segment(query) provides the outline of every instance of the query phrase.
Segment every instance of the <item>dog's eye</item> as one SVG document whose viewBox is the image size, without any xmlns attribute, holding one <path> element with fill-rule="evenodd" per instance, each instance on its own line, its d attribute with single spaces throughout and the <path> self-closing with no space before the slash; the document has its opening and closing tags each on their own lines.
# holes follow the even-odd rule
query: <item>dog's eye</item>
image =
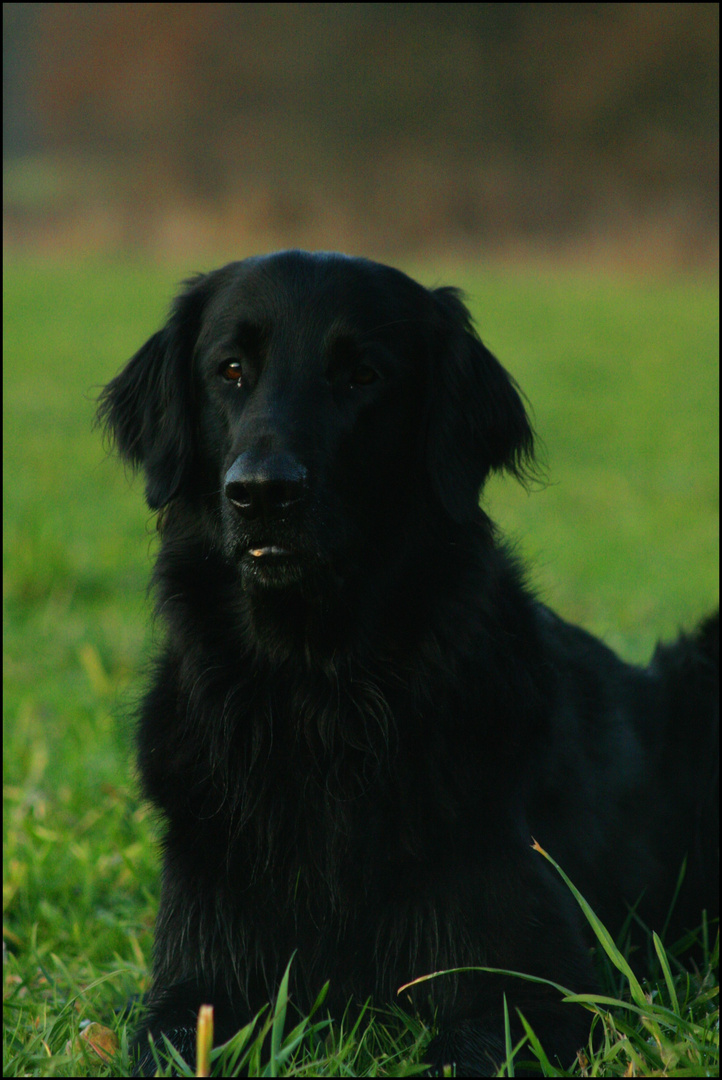
<svg viewBox="0 0 722 1080">
<path fill-rule="evenodd" d="M 235 361 L 225 361 L 220 365 L 219 374 L 228 382 L 232 382 L 240 385 L 243 379 L 241 362 Z"/>
<path fill-rule="evenodd" d="M 379 377 L 377 371 L 368 364 L 361 364 L 353 370 L 349 380 L 351 385 L 363 387 L 368 386 L 375 382 Z"/>
</svg>

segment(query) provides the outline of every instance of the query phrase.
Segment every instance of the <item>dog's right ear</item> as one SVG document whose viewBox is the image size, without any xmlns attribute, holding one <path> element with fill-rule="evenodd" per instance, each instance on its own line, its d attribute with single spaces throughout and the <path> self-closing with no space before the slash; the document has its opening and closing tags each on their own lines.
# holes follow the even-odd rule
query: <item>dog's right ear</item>
<svg viewBox="0 0 722 1080">
<path fill-rule="evenodd" d="M 428 463 L 433 486 L 442 504 L 455 521 L 466 521 L 477 510 L 480 490 L 490 472 L 505 470 L 521 480 L 533 474 L 534 433 L 516 382 L 480 340 L 459 289 L 444 287 L 432 291 L 440 329 L 437 350 L 432 365 L 430 399 L 431 404 L 428 437 Z"/>
<path fill-rule="evenodd" d="M 151 509 L 159 510 L 172 500 L 186 480 L 196 451 L 192 403 L 193 391 L 192 363 L 202 315 L 209 293 L 209 275 L 200 275 L 186 282 L 186 287 L 176 300 L 166 325 L 149 339 L 116 377 L 100 393 L 97 420 L 109 433 L 121 457 L 135 467 L 143 466 L 146 478 L 146 498 Z"/>
</svg>

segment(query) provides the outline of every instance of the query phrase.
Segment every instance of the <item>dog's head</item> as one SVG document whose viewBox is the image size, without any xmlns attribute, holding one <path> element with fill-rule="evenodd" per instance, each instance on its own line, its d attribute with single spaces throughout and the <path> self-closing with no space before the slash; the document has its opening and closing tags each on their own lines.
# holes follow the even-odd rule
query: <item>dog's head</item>
<svg viewBox="0 0 722 1080">
<path fill-rule="evenodd" d="M 533 434 L 515 383 L 477 337 L 468 312 L 455 289 L 427 290 L 399 271 L 367 260 L 331 254 L 292 251 L 247 259 L 190 280 L 175 302 L 169 319 L 103 391 L 98 415 L 113 435 L 122 456 L 145 471 L 148 504 L 155 510 L 179 504 L 202 511 L 207 521 L 220 522 L 220 542 L 227 557 L 239 565 L 248 588 L 282 587 L 315 577 L 314 568 L 343 573 L 343 556 L 363 551 L 365 558 L 387 558 L 423 513 L 459 523 L 478 514 L 478 492 L 490 470 L 507 469 L 519 475 L 532 452 Z"/>
</svg>

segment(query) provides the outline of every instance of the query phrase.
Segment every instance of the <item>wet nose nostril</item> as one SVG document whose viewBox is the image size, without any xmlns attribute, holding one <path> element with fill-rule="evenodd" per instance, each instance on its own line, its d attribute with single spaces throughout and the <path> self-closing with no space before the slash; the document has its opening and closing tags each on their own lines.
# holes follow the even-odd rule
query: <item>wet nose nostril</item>
<svg viewBox="0 0 722 1080">
<path fill-rule="evenodd" d="M 241 509 L 250 511 L 253 503 L 253 494 L 252 485 L 236 482 L 225 484 L 225 493 L 229 500 Z"/>
<path fill-rule="evenodd" d="M 282 455 L 260 461 L 255 461 L 242 454 L 228 470 L 225 480 L 225 495 L 240 514 L 247 519 L 281 516 L 302 501 L 306 487 L 306 470 L 292 458 Z"/>
<path fill-rule="evenodd" d="M 266 486 L 266 498 L 280 507 L 284 507 L 289 506 L 300 500 L 302 493 L 302 484 L 286 481 L 270 481 Z"/>
</svg>

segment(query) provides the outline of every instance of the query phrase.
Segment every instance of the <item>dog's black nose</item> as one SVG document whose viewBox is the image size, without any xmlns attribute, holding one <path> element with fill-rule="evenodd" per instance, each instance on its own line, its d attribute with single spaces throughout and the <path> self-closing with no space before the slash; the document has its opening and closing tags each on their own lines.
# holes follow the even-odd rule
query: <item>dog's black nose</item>
<svg viewBox="0 0 722 1080">
<path fill-rule="evenodd" d="M 225 494 L 240 514 L 246 519 L 282 517 L 292 509 L 296 509 L 304 497 L 306 489 L 307 471 L 292 455 L 285 453 L 270 454 L 261 457 L 248 450 L 237 457 L 226 473 L 225 480 Z"/>
</svg>

